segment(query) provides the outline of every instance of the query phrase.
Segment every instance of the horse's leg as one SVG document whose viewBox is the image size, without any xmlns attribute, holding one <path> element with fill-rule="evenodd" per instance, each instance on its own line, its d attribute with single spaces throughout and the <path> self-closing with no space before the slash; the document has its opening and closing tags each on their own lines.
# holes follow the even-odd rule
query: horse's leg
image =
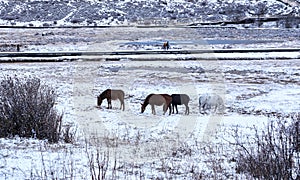
<svg viewBox="0 0 300 180">
<path fill-rule="evenodd" d="M 189 113 L 189 108 L 188 104 L 185 104 L 186 109 L 185 114 L 186 115 L 190 114 Z"/>
<path fill-rule="evenodd" d="M 154 115 L 156 115 L 155 109 L 154 105 L 151 105 L 152 113 Z"/>
<path fill-rule="evenodd" d="M 167 108 L 166 104 L 163 104 L 163 114 L 164 116 L 167 110 Z"/>
<path fill-rule="evenodd" d="M 201 115 L 202 113 L 200 112 L 202 112 L 201 108 L 201 104 L 199 104 L 199 111 Z"/>
<path fill-rule="evenodd" d="M 111 101 L 108 97 L 107 100 L 108 105 L 107 109 L 111 109 Z"/>
<path fill-rule="evenodd" d="M 123 112 L 125 110 L 124 99 L 119 99 L 120 103 L 120 111 L 122 108 L 123 106 Z"/>
<path fill-rule="evenodd" d="M 125 106 L 124 99 L 122 101 L 123 108 L 123 112 L 125 110 Z"/>
<path fill-rule="evenodd" d="M 202 104 L 199 105 L 199 110 L 200 114 L 203 114 L 204 109 L 204 105 Z"/>
<path fill-rule="evenodd" d="M 169 106 L 169 115 L 171 115 L 171 104 L 170 102 L 168 108 Z M 177 110 L 177 105 L 176 108 Z"/>
<path fill-rule="evenodd" d="M 174 114 L 174 106 L 175 106 L 173 102 L 172 104 L 172 114 Z"/>
<path fill-rule="evenodd" d="M 178 110 L 177 103 L 175 106 L 176 110 L 176 114 L 178 114 Z"/>
<path fill-rule="evenodd" d="M 206 102 L 203 107 L 204 111 L 205 114 L 209 114 L 212 110 L 211 111 L 212 107 L 212 106 L 207 104 Z"/>
<path fill-rule="evenodd" d="M 207 110 L 208 106 L 206 103 L 202 105 L 203 113 L 203 114 L 207 114 Z"/>
</svg>

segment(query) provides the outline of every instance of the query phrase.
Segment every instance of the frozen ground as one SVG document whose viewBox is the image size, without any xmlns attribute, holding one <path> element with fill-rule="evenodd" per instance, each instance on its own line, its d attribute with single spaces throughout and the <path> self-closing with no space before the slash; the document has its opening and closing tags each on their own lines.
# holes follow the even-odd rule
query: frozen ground
<svg viewBox="0 0 300 180">
<path fill-rule="evenodd" d="M 42 141 L 21 139 L 17 138 L 13 140 L 1 139 L 0 160 L 1 158 L 0 175 L 1 179 L 40 177 L 50 172 L 56 172 L 52 177 L 72 176 L 77 179 L 89 176 L 88 166 L 89 162 L 88 155 L 92 156 L 96 149 L 100 151 L 101 159 L 105 162 L 106 153 L 110 152 L 110 160 L 116 159 L 118 163 L 109 165 L 108 178 L 115 170 L 118 178 L 161 178 L 165 177 L 192 178 L 197 174 L 206 177 L 216 177 L 209 159 L 213 158 L 222 161 L 223 168 L 222 175 L 218 176 L 223 178 L 244 177 L 234 173 L 234 163 L 228 160 L 234 154 L 228 153 L 226 158 L 223 153 L 233 151 L 224 147 L 222 153 L 216 153 L 214 157 L 208 157 L 205 150 L 199 147 L 196 143 L 220 142 L 232 139 L 230 129 L 237 126 L 241 128 L 255 126 L 262 127 L 270 121 L 273 115 L 283 117 L 299 111 L 300 91 L 300 61 L 296 60 L 232 61 L 129 61 L 114 62 L 100 61 L 96 62 L 86 61 L 54 63 L 25 63 L 1 64 L 0 68 L 3 75 L 35 76 L 41 78 L 45 83 L 53 86 L 57 89 L 58 99 L 57 108 L 64 113 L 64 126 L 72 125 L 73 129 L 77 129 L 77 143 L 73 145 L 60 144 L 50 145 Z M 140 104 L 149 93 L 186 93 L 191 97 L 190 108 L 191 114 L 185 117 L 183 106 L 179 110 L 179 114 L 162 116 L 162 107 L 156 107 L 157 115 L 152 115 L 149 106 L 143 114 L 140 113 Z M 223 115 L 204 115 L 199 113 L 198 104 L 198 96 L 204 93 L 218 93 L 224 98 L 226 110 Z M 125 90 L 125 111 L 119 111 L 119 102 L 113 101 L 113 110 L 106 110 L 106 101 L 100 108 L 96 106 L 96 96 L 107 88 L 116 88 Z M 116 73 L 111 70 L 117 68 L 121 68 Z M 215 139 L 212 135 L 217 133 L 219 138 Z"/>
<path fill-rule="evenodd" d="M 160 49 L 164 41 L 170 41 L 171 50 L 214 49 L 220 49 L 265 48 L 299 48 L 300 44 L 299 40 L 300 34 L 300 29 L 247 29 L 225 28 L 161 28 L 157 27 L 149 28 L 123 27 L 113 28 L 64 28 L 44 29 L 0 28 L 0 35 L 1 39 L 0 46 L 1 51 L 10 52 L 17 52 L 17 45 L 20 45 L 20 52 L 39 52 L 84 51 L 105 51 L 128 50 L 156 50 Z"/>
<path fill-rule="evenodd" d="M 232 139 L 232 129 L 238 125 L 248 136 L 250 132 L 243 128 L 255 126 L 262 127 L 272 119 L 272 116 L 283 117 L 299 112 L 300 88 L 300 70 L 299 51 L 294 53 L 256 54 L 247 53 L 242 56 L 249 57 L 249 61 L 239 60 L 241 54 L 230 54 L 234 60 L 217 60 L 225 54 L 202 54 L 202 60 L 196 61 L 191 56 L 173 55 L 163 56 L 159 55 L 151 56 L 150 61 L 142 61 L 146 56 L 116 57 L 121 61 L 104 61 L 104 59 L 114 57 L 87 57 L 73 57 L 74 62 L 45 63 L 21 63 L 25 58 L 19 58 L 17 63 L 0 63 L 1 76 L 11 75 L 40 77 L 46 84 L 56 87 L 58 96 L 57 109 L 64 114 L 64 127 L 71 126 L 71 130 L 76 132 L 76 143 L 72 144 L 61 143 L 50 145 L 44 141 L 18 138 L 0 140 L 0 179 L 31 179 L 65 177 L 79 179 L 90 177 L 90 159 L 95 157 L 98 149 L 102 168 L 108 166 L 107 178 L 131 179 L 180 178 L 231 178 L 246 179 L 245 175 L 235 174 L 235 162 L 229 160 L 234 156 L 234 150 L 225 145 L 215 152 L 212 144 L 219 145 Z M 148 28 L 118 27 L 120 28 L 40 29 L 0 29 L 1 45 L 2 51 L 15 51 L 15 45 L 20 44 L 20 52 L 94 51 L 147 50 L 157 50 L 161 48 L 161 43 L 167 40 L 171 41 L 171 49 L 185 50 L 234 48 L 238 49 L 257 48 L 299 48 L 299 29 L 245 29 L 223 28 Z M 139 107 L 148 93 L 184 93 L 191 97 L 189 116 L 183 115 L 184 108 L 180 107 L 178 115 L 162 116 L 162 107 L 156 107 L 157 115 L 152 116 L 149 106 L 142 115 Z M 205 93 L 218 93 L 224 98 L 226 108 L 223 115 L 204 115 L 199 113 L 198 104 L 198 96 Z M 125 111 L 119 111 L 119 102 L 113 101 L 113 110 L 107 110 L 105 100 L 101 107 L 96 107 L 96 95 L 108 88 L 117 88 L 125 90 Z M 2 61 L 8 61 L 12 58 L 2 57 Z M 258 58 L 266 60 L 253 60 Z M 213 134 L 218 134 L 216 139 Z"/>
</svg>

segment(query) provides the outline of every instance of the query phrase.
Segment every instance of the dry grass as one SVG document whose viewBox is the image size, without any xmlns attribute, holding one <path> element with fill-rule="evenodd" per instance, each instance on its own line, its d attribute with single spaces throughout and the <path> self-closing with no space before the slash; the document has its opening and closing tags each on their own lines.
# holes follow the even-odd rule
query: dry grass
<svg viewBox="0 0 300 180">
<path fill-rule="evenodd" d="M 299 128 L 300 120 L 300 114 L 297 114 L 291 117 L 291 122 L 286 121 L 284 118 L 273 120 L 266 128 L 262 130 L 255 127 L 252 129 L 253 133 L 253 137 L 249 137 L 245 140 L 241 140 L 239 135 L 240 132 L 235 135 L 237 150 L 237 165 L 236 169 L 237 173 L 245 173 L 250 175 L 254 178 L 265 179 L 299 179 L 300 177 L 299 172 L 300 168 L 300 126 Z"/>
</svg>

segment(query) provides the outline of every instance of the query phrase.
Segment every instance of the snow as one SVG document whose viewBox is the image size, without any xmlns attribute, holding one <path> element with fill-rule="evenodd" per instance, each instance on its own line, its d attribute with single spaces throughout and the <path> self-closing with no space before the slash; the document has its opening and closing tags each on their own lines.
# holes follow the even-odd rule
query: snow
<svg viewBox="0 0 300 180">
<path fill-rule="evenodd" d="M 87 177 L 89 173 L 89 169 L 85 168 L 88 162 L 86 158 L 84 149 L 74 148 L 64 144 L 50 145 L 43 141 L 39 141 L 34 139 L 14 138 L 16 139 L 0 139 L 1 147 L 1 154 L 0 179 L 38 179 L 43 177 L 47 179 L 47 174 L 44 174 L 44 170 L 48 171 L 48 176 L 50 175 L 49 171 L 55 173 L 50 176 L 54 178 L 65 177 L 70 178 L 73 173 L 74 178 L 78 179 L 81 177 Z M 76 154 L 75 156 L 72 154 Z M 79 167 L 75 168 L 72 167 Z"/>
<path fill-rule="evenodd" d="M 45 140 L 27 139 L 18 137 L 0 138 L 0 179 L 91 179 L 91 164 L 95 165 L 97 171 L 98 165 L 108 168 L 106 178 L 111 179 L 193 179 L 201 178 L 209 179 L 250 179 L 247 175 L 235 173 L 235 162 L 230 162 L 236 153 L 227 142 L 235 142 L 234 130 L 238 127 L 244 138 L 253 136 L 252 127 L 263 129 L 275 116 L 287 117 L 300 111 L 300 90 L 300 52 L 272 52 L 268 53 L 216 53 L 192 55 L 143 55 L 113 56 L 121 61 L 104 61 L 111 56 L 93 57 L 69 57 L 77 60 L 72 62 L 40 63 L 23 63 L 34 58 L 14 58 L 18 63 L 0 63 L 1 76 L 12 75 L 37 77 L 47 84 L 54 87 L 58 95 L 56 109 L 63 114 L 63 128 L 70 127 L 75 136 L 75 142 L 68 144 L 62 141 L 56 144 L 50 144 Z M 238 25 L 242 29 L 219 29 L 209 28 L 205 29 L 179 28 L 142 28 L 129 27 L 96 29 L 91 28 L 73 29 L 2 29 L 1 34 L 5 43 L 23 43 L 22 52 L 52 52 L 140 50 L 156 50 L 161 49 L 160 43 L 170 39 L 172 49 L 192 50 L 207 49 L 238 49 L 261 48 L 296 48 L 300 46 L 297 29 L 275 29 L 273 24 L 263 24 L 271 28 L 245 29 Z M 185 106 L 179 106 L 179 114 L 163 115 L 161 106 L 155 107 L 158 115 L 152 115 L 150 105 L 144 113 L 140 113 L 140 105 L 149 93 L 187 93 L 190 97 L 190 115 L 184 115 Z M 92 21 L 99 25 L 135 25 L 139 23 L 127 16 L 131 11 L 124 6 L 131 1 L 133 6 L 141 5 L 155 8 L 155 1 L 124 0 L 112 8 L 105 6 L 98 12 L 109 13 L 116 12 L 127 18 L 123 21 L 110 17 Z M 198 96 L 207 93 L 219 93 L 225 102 L 225 114 L 199 114 Z M 121 89 L 125 90 L 125 111 L 119 110 L 120 102 L 113 101 L 113 109 L 106 109 L 106 100 L 101 107 L 96 107 L 96 96 L 107 88 Z M 167 5 L 162 5 L 161 14 L 166 10 L 175 11 L 179 14 L 197 13 L 191 6 L 199 7 L 200 1 L 195 4 L 184 0 L 167 0 Z M 75 26 L 70 21 L 81 10 L 78 6 L 79 1 L 72 0 L 66 5 L 71 7 L 66 16 L 58 20 L 56 26 Z M 0 20 L 0 25 L 10 25 L 44 27 L 46 23 L 53 27 L 53 21 L 38 21 Z M 218 0 L 208 1 L 207 11 L 213 12 L 221 7 Z M 251 5 L 259 3 L 263 1 L 229 0 L 225 2 Z M 292 7 L 283 6 L 283 9 L 270 9 L 271 13 L 288 14 Z M 245 41 L 250 40 L 263 40 L 263 43 L 225 43 L 241 39 Z M 114 4 L 114 1 L 101 2 L 94 0 L 85 0 L 91 3 L 91 7 L 104 3 Z M 12 12 L 20 12 L 25 8 L 18 4 Z M 266 1 L 269 6 L 281 3 L 275 0 Z M 223 41 L 222 43 L 210 44 L 211 40 Z M 88 22 L 84 21 L 75 25 L 83 26 Z M 1 60 L 13 60 L 10 58 L 1 56 Z M 12 1 L 2 0 L 6 4 Z M 96 161 L 98 152 L 99 165 Z M 52 58 L 35 58 L 45 60 Z M 207 14 L 213 18 L 215 14 Z M 225 15 L 220 17 L 229 18 Z"/>
<path fill-rule="evenodd" d="M 193 168 L 207 175 L 213 170 L 204 162 L 211 158 L 199 143 L 224 143 L 224 140 L 232 142 L 234 138 L 229 130 L 238 127 L 243 130 L 244 135 L 251 135 L 250 127 L 263 128 L 271 119 L 265 114 L 274 113 L 290 114 L 299 111 L 299 95 L 298 60 L 241 61 L 227 60 L 213 63 L 212 61 L 181 61 L 169 63 L 157 61 L 132 61 L 110 62 L 85 61 L 53 63 L 35 63 L 1 64 L 1 70 L 3 74 L 21 74 L 35 76 L 52 85 L 57 89 L 58 97 L 57 108 L 60 112 L 64 112 L 64 127 L 71 125 L 77 134 L 76 144 L 66 144 L 62 142 L 51 145 L 46 142 L 33 139 L 14 138 L 10 139 L 0 139 L 1 148 L 0 153 L 1 158 L 0 178 L 16 179 L 49 176 L 51 171 L 56 173 L 52 177 L 72 177 L 78 179 L 90 177 L 89 158 L 99 147 L 101 156 L 109 152 L 117 155 L 111 157 L 112 161 L 117 158 L 118 178 L 133 178 L 137 175 L 126 175 L 126 171 L 133 168 L 136 173 L 140 173 L 147 179 L 157 177 L 167 177 L 169 175 L 158 169 L 163 167 L 173 169 L 169 176 L 173 176 L 175 172 L 179 173 L 178 178 L 188 178 L 193 176 L 188 172 Z M 190 107 L 191 115 L 183 115 L 185 106 L 179 106 L 179 114 L 162 115 L 162 107 L 156 107 L 157 115 L 152 115 L 149 106 L 143 114 L 140 113 L 140 104 L 149 93 L 181 93 L 186 92 L 191 98 Z M 199 113 L 198 104 L 198 96 L 208 92 L 216 92 L 223 93 L 226 109 L 224 115 L 204 115 Z M 101 107 L 96 107 L 96 97 L 100 92 L 109 87 L 118 89 L 122 89 L 126 92 L 125 99 L 125 111 L 119 111 L 120 102 L 113 100 L 113 110 L 106 109 L 106 100 Z M 234 173 L 234 163 L 223 163 L 226 172 L 234 177 L 240 176 Z M 283 85 L 284 77 L 291 77 L 287 80 L 296 80 Z M 222 154 L 214 154 L 215 159 L 225 159 Z M 214 78 L 215 72 L 222 72 L 220 78 Z M 120 68 L 115 73 L 109 69 L 116 67 Z M 277 73 L 281 74 L 282 78 L 274 78 Z M 110 173 L 114 165 L 109 163 Z M 252 78 L 256 78 L 252 83 L 248 83 Z M 247 113 L 239 113 L 241 108 Z M 215 138 L 214 133 L 223 138 Z M 192 152 L 191 156 L 184 154 Z"/>
</svg>

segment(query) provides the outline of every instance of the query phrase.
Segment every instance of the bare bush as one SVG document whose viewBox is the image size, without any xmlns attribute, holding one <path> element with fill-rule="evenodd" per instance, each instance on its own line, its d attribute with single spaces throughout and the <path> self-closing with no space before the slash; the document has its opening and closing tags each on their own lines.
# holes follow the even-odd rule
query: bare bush
<svg viewBox="0 0 300 180">
<path fill-rule="evenodd" d="M 21 137 L 29 137 L 41 139 L 48 139 L 49 142 L 58 142 L 61 131 L 62 115 L 59 115 L 54 108 L 56 97 L 54 90 L 50 87 L 45 85 L 42 85 L 40 79 L 36 78 L 20 78 L 16 76 L 14 77 L 5 77 L 0 83 L 0 137 L 11 137 L 17 135 Z"/>
<path fill-rule="evenodd" d="M 76 128 L 74 131 L 71 130 L 72 126 L 66 126 L 63 131 L 63 141 L 66 143 L 75 143 L 76 139 L 75 141 L 76 132 Z"/>
<path fill-rule="evenodd" d="M 236 169 L 238 173 L 244 173 L 249 174 L 255 178 L 272 179 L 300 179 L 299 170 L 300 161 L 299 150 L 299 145 L 300 137 L 299 132 L 300 114 L 297 115 L 292 117 L 292 121 L 290 123 L 282 118 L 271 122 L 266 128 L 267 129 L 260 132 L 258 128 L 254 126 L 255 136 L 252 138 L 248 138 L 246 142 L 241 142 L 239 138 L 237 138 L 236 142 L 238 155 L 237 158 L 237 167 Z M 239 137 L 238 133 L 236 137 Z"/>
<path fill-rule="evenodd" d="M 103 150 L 97 148 L 96 151 L 90 151 L 88 150 L 88 146 L 86 146 L 86 153 L 88 160 L 88 166 L 90 170 L 91 179 L 94 180 L 112 179 L 116 179 L 117 162 L 117 158 L 115 152 L 114 155 L 114 160 L 111 160 L 111 153 L 109 149 Z M 110 172 L 112 173 L 108 175 L 108 172 Z"/>
</svg>

